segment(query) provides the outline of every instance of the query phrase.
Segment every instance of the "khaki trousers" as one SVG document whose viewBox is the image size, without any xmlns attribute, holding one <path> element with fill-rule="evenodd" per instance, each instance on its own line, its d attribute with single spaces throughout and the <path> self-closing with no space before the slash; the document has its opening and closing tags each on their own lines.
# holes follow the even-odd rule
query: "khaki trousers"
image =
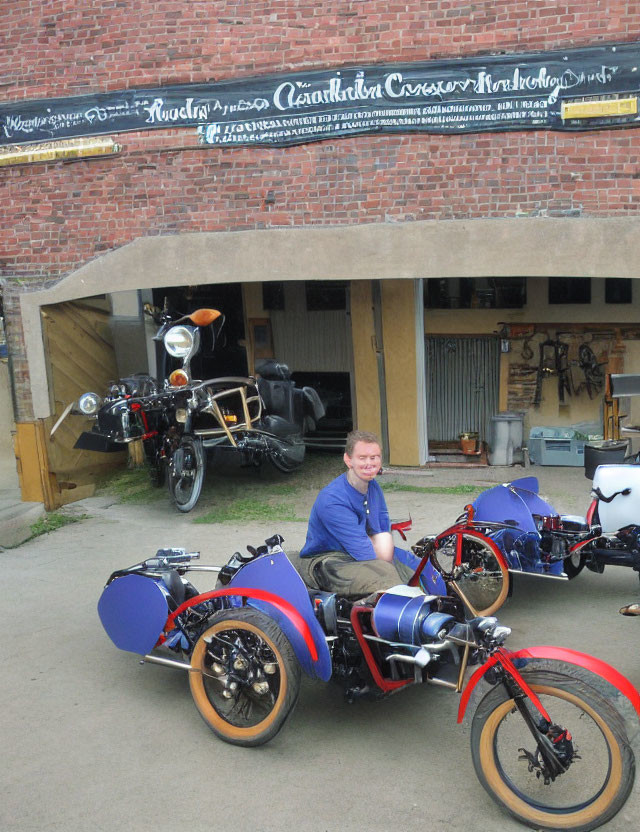
<svg viewBox="0 0 640 832">
<path fill-rule="evenodd" d="M 357 561 L 344 552 L 333 551 L 303 558 L 296 551 L 287 554 L 308 587 L 335 593 L 352 600 L 364 597 L 374 592 L 385 590 L 392 586 L 408 582 L 414 571 L 396 559 L 392 562 L 377 560 Z"/>
</svg>

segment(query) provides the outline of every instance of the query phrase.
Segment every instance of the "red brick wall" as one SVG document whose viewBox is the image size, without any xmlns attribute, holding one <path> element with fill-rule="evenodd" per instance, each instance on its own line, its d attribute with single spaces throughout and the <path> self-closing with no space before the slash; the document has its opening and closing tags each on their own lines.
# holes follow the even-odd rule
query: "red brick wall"
<svg viewBox="0 0 640 832">
<path fill-rule="evenodd" d="M 580 212 L 588 216 L 621 215 L 638 210 L 640 130 L 568 134 L 538 131 L 456 136 L 370 136 L 322 142 L 291 148 L 203 148 L 196 145 L 195 128 L 120 135 L 123 152 L 116 158 L 2 168 L 0 276 L 33 278 L 60 277 L 105 251 L 150 234 L 442 218 L 509 217 L 525 214 Z M 475 3 L 371 0 L 338 3 L 244 0 L 223 2 L 126 0 L 99 3 L 16 0 L 3 9 L 4 50 L 0 54 L 0 100 L 68 95 L 143 86 L 214 80 L 305 68 L 478 55 L 491 51 L 520 52 L 640 40 L 640 4 L 595 0 L 565 4 L 503 0 Z"/>
</svg>

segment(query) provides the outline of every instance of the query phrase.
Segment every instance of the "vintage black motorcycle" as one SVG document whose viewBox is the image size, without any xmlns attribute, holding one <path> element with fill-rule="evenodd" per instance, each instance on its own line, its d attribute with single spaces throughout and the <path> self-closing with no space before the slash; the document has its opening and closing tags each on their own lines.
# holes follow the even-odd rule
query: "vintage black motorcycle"
<svg viewBox="0 0 640 832">
<path fill-rule="evenodd" d="M 92 430 L 83 432 L 74 446 L 79 449 L 97 451 L 121 450 L 132 442 L 141 441 L 153 484 L 161 486 L 166 480 L 171 497 L 179 511 L 188 512 L 197 505 L 205 478 L 208 451 L 215 448 L 226 449 L 240 455 L 243 464 L 257 466 L 266 460 L 286 474 L 302 464 L 305 455 L 304 432 L 314 430 L 316 423 L 324 415 L 324 408 L 316 392 L 310 387 L 298 388 L 292 380 L 288 367 L 273 360 L 265 360 L 255 366 L 259 378 L 231 376 L 198 380 L 191 378 L 191 362 L 200 350 L 202 330 L 210 327 L 213 345 L 225 319 L 219 310 L 203 308 L 173 321 L 166 307 L 156 319 L 160 326 L 154 340 L 162 342 L 168 358 L 179 364 L 161 383 L 146 373 L 122 378 L 112 384 L 104 398 L 92 392 L 84 393 L 70 410 L 96 419 Z"/>
</svg>

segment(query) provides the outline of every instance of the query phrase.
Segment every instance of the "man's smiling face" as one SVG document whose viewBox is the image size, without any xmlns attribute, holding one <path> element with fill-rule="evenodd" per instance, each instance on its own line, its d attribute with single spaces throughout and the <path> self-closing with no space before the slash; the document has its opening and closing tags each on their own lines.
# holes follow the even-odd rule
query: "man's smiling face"
<svg viewBox="0 0 640 832">
<path fill-rule="evenodd" d="M 377 443 L 372 443 L 361 441 L 357 441 L 354 447 L 352 456 L 344 455 L 344 461 L 348 468 L 352 470 L 356 477 L 364 482 L 369 482 L 374 479 L 380 470 L 382 462 L 381 449 Z"/>
</svg>

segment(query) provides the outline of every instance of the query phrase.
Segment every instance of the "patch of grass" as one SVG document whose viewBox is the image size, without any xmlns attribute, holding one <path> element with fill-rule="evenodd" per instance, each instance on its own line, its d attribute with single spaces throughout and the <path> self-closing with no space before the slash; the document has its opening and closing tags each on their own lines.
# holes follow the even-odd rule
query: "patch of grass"
<svg viewBox="0 0 640 832">
<path fill-rule="evenodd" d="M 102 481 L 96 493 L 108 494 L 117 498 L 119 503 L 136 504 L 147 504 L 155 502 L 162 498 L 168 499 L 167 489 L 154 487 L 151 482 L 148 470 L 144 468 L 122 468 L 111 474 Z"/>
<path fill-rule="evenodd" d="M 193 519 L 193 523 L 244 523 L 253 521 L 266 523 L 289 522 L 305 522 L 306 518 L 297 517 L 293 507 L 285 503 L 259 501 L 252 497 L 245 497 L 214 505 L 209 511 Z"/>
<path fill-rule="evenodd" d="M 303 465 L 286 476 L 277 470 L 266 460 L 260 469 L 240 466 L 240 458 L 236 453 L 229 452 L 209 455 L 206 477 L 201 497 L 193 515 L 194 522 L 203 523 L 239 522 L 243 520 L 273 522 L 279 520 L 297 522 L 306 521 L 307 517 L 298 517 L 295 512 L 295 502 L 306 495 L 316 496 L 319 490 L 344 470 L 341 455 L 333 454 L 308 452 Z M 120 468 L 101 482 L 97 493 L 114 496 L 120 504 L 146 505 L 164 502 L 171 504 L 166 485 L 159 488 L 152 486 L 147 469 Z"/>
<path fill-rule="evenodd" d="M 420 486 L 408 485 L 395 482 L 381 483 L 382 490 L 389 492 L 411 492 L 433 494 L 449 494 L 454 495 L 477 494 L 484 490 L 482 487 L 470 485 L 444 486 Z"/>
<path fill-rule="evenodd" d="M 88 514 L 76 514 L 72 515 L 56 512 L 50 512 L 30 526 L 31 534 L 30 540 L 41 535 L 54 531 L 67 525 L 75 523 L 87 518 Z"/>
</svg>

